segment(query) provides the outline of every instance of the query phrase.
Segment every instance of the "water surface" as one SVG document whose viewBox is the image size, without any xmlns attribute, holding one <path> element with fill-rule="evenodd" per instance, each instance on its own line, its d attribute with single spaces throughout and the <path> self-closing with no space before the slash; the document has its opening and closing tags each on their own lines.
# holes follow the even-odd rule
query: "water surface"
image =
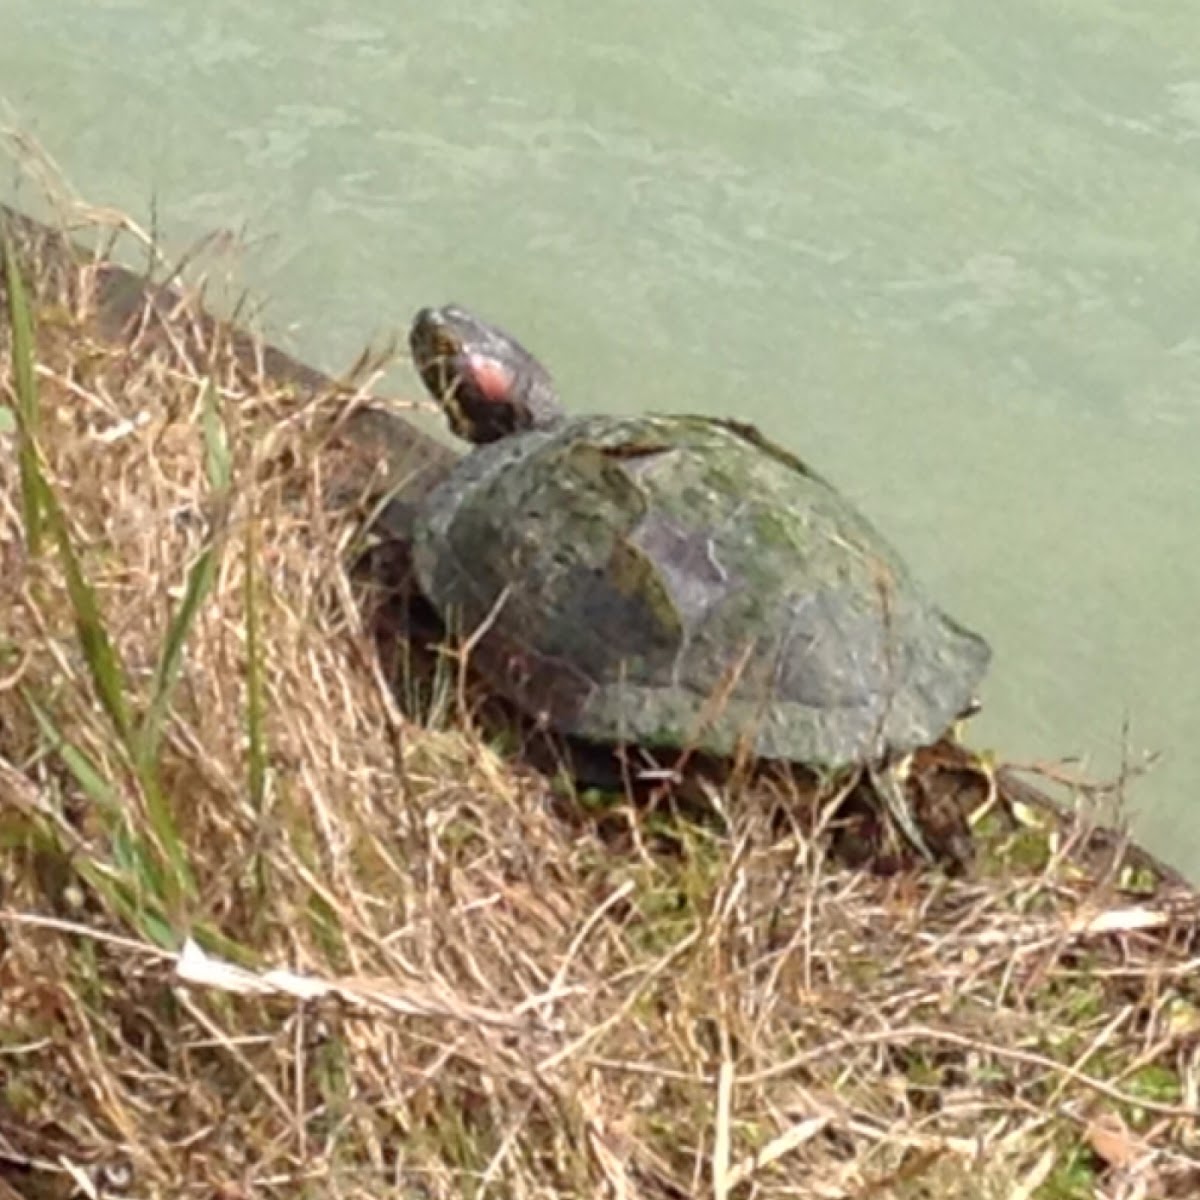
<svg viewBox="0 0 1200 1200">
<path fill-rule="evenodd" d="M 1019 758 L 1080 754 L 1097 772 L 1150 748 L 1163 753 L 1161 766 L 1132 792 L 1141 835 L 1168 858 L 1200 875 L 1200 554 L 1200 269 L 1200 17 L 1175 2 L 927 0 L 902 7 L 859 0 L 546 4 L 300 0 L 172 6 L 137 0 L 3 0 L 0 89 L 10 120 L 39 138 L 83 196 L 157 221 L 172 246 L 223 228 L 245 235 L 243 274 L 267 300 L 266 325 L 279 340 L 325 368 L 341 368 L 368 339 L 399 331 L 418 305 L 457 298 L 508 324 L 552 364 L 573 407 L 626 411 L 650 407 L 732 413 L 755 420 L 834 479 L 889 533 L 947 608 L 991 637 L 997 656 L 975 737 Z"/>
</svg>

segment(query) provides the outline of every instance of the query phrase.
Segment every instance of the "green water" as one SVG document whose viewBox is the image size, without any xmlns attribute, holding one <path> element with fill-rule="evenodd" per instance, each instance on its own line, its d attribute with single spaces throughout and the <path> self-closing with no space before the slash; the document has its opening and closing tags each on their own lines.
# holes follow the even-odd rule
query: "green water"
<svg viewBox="0 0 1200 1200">
<path fill-rule="evenodd" d="M 300 0 L 174 5 L 137 0 L 1 0 L 0 93 L 7 121 L 37 136 L 84 198 L 157 219 L 171 245 L 220 229 L 244 234 L 243 275 L 268 301 L 266 325 L 284 343 L 324 367 L 343 366 L 366 341 L 399 330 L 419 304 L 457 298 L 508 324 L 552 364 L 575 408 L 729 411 L 755 420 L 833 477 L 887 531 L 950 610 L 991 637 L 997 656 L 975 737 L 1019 758 L 1078 755 L 1096 772 L 1118 763 L 1127 722 L 1130 751 L 1161 750 L 1161 765 L 1131 792 L 1140 834 L 1166 857 L 1200 875 L 1200 182 L 1200 10 L 1172 2 L 926 0 L 904 6 L 851 0 L 567 4 Z"/>
</svg>

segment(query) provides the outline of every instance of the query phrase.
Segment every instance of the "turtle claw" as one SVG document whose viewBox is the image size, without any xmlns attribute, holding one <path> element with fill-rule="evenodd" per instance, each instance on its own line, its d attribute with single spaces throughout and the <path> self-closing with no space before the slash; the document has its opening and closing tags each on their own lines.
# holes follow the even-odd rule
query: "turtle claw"
<svg viewBox="0 0 1200 1200">
<path fill-rule="evenodd" d="M 907 755 L 886 765 L 867 768 L 871 784 L 890 815 L 911 846 L 931 865 L 937 860 L 919 827 L 908 799 L 905 783 L 912 763 L 912 755 Z"/>
</svg>

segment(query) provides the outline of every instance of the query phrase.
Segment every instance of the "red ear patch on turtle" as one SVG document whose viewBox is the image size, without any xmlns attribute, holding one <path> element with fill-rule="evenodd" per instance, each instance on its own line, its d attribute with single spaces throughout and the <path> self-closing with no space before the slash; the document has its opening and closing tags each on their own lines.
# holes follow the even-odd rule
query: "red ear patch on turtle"
<svg viewBox="0 0 1200 1200">
<path fill-rule="evenodd" d="M 468 372 L 471 380 L 483 398 L 490 402 L 502 403 L 507 401 L 514 381 L 513 372 L 496 359 L 485 356 L 470 355 L 467 359 Z"/>
</svg>

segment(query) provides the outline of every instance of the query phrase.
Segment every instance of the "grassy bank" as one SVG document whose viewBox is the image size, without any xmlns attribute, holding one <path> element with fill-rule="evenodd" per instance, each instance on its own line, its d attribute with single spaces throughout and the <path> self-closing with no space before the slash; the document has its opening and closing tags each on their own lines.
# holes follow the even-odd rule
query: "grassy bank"
<svg viewBox="0 0 1200 1200">
<path fill-rule="evenodd" d="M 200 316 L 196 303 L 124 306 L 117 322 L 92 259 L 68 260 L 21 237 L 28 321 L 11 274 L 0 341 L 3 390 L 0 497 L 0 1195 L 260 1196 L 675 1200 L 682 1197 L 973 1198 L 1191 1197 L 1200 1193 L 1200 944 L 1196 895 L 1139 860 L 1130 872 L 1117 844 L 1018 799 L 1010 778 L 964 753 L 953 770 L 970 778 L 976 859 L 960 874 L 847 867 L 819 813 L 792 814 L 735 793 L 713 797 L 714 820 L 688 821 L 618 803 L 596 813 L 500 752 L 476 722 L 453 660 L 420 720 L 402 707 L 378 657 L 372 596 L 346 574 L 381 476 L 347 418 L 362 396 L 275 368 Z"/>
</svg>

